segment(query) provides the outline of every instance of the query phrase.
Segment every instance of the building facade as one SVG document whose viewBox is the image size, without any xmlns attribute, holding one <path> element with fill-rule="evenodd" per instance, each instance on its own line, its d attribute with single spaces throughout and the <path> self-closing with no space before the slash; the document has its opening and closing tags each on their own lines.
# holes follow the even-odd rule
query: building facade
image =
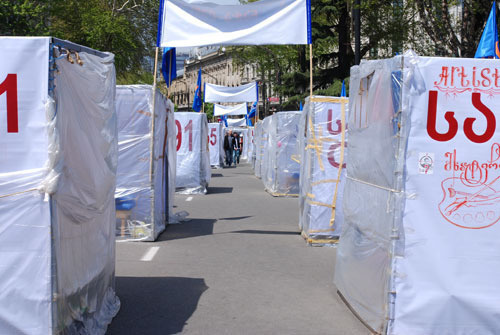
<svg viewBox="0 0 500 335">
<path fill-rule="evenodd" d="M 170 97 L 177 107 L 179 111 L 190 111 L 192 105 L 197 85 L 198 76 L 198 72 L 201 67 L 202 71 L 202 88 L 204 83 L 209 83 L 223 86 L 234 87 L 246 84 L 255 81 L 259 81 L 257 65 L 253 64 L 247 64 L 243 66 L 235 66 L 231 55 L 222 48 L 217 50 L 200 55 L 191 56 L 184 61 L 184 72 L 174 80 L 169 91 Z M 262 112 L 264 97 L 271 97 L 272 89 L 267 87 L 265 92 L 261 91 L 263 86 L 259 82 L 259 106 Z M 269 98 L 265 99 L 269 102 Z"/>
</svg>

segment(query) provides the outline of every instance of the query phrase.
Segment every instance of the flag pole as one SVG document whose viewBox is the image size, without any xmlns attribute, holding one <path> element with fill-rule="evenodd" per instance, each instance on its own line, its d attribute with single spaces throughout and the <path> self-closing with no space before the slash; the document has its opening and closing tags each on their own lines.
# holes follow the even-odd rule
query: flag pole
<svg viewBox="0 0 500 335">
<path fill-rule="evenodd" d="M 172 51 L 168 53 L 171 55 L 169 55 L 170 59 L 169 64 L 169 73 L 168 80 L 167 93 L 167 97 L 169 100 L 170 96 L 171 83 L 172 71 L 172 56 L 173 52 Z"/>
<path fill-rule="evenodd" d="M 312 44 L 313 43 L 309 44 L 309 48 L 310 64 L 310 101 L 311 101 L 313 94 L 313 53 Z"/>
<path fill-rule="evenodd" d="M 153 187 L 154 187 L 153 183 L 154 163 L 154 145 L 155 123 L 155 103 L 156 95 L 157 77 L 158 55 L 159 51 L 159 47 L 156 47 L 155 54 L 154 74 L 153 81 L 153 85 L 152 102 L 151 107 L 152 105 L 151 118 L 151 129 L 150 152 L 150 163 L 149 176 L 151 187 L 154 193 Z"/>
</svg>

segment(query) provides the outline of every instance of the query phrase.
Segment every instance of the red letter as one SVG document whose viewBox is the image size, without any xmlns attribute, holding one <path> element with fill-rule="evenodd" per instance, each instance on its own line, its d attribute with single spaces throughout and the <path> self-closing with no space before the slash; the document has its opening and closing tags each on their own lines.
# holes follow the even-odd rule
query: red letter
<svg viewBox="0 0 500 335">
<path fill-rule="evenodd" d="M 447 87 L 448 79 L 448 67 L 444 66 L 442 68 L 442 72 L 439 76 L 440 80 L 441 79 L 439 83 L 436 81 L 434 83 L 435 85 L 439 85 L 443 83 L 445 87 L 446 85 Z M 444 84 L 443 82 L 444 80 Z"/>
<path fill-rule="evenodd" d="M 332 109 L 329 109 L 328 111 L 327 128 L 328 132 L 333 135 L 337 135 L 341 133 L 342 131 L 342 125 L 341 120 L 336 120 L 337 128 L 337 130 L 333 130 L 332 123 L 333 125 L 333 113 Z"/>
<path fill-rule="evenodd" d="M 192 151 L 193 149 L 193 122 L 194 121 L 190 120 L 189 121 L 185 128 L 184 132 L 188 132 L 189 134 L 189 151 Z"/>
<path fill-rule="evenodd" d="M 7 133 L 18 133 L 18 108 L 17 85 L 17 74 L 8 74 L 6 78 L 0 85 L 0 96 L 6 91 L 7 116 Z"/>
<path fill-rule="evenodd" d="M 456 134 L 458 130 L 458 123 L 454 116 L 454 112 L 448 111 L 445 114 L 445 118 L 448 122 L 449 126 L 448 132 L 443 134 L 437 132 L 436 128 L 437 108 L 437 102 L 438 92 L 430 89 L 429 94 L 428 114 L 427 125 L 427 132 L 431 138 L 437 141 L 442 141 L 442 142 L 451 140 Z"/>
<path fill-rule="evenodd" d="M 481 97 L 480 93 L 476 92 L 472 94 L 472 100 L 473 106 L 485 116 L 487 121 L 487 126 L 485 132 L 481 135 L 477 135 L 473 130 L 473 124 L 477 118 L 466 118 L 464 124 L 464 132 L 467 138 L 473 142 L 478 143 L 482 143 L 486 142 L 492 138 L 495 132 L 496 128 L 496 120 L 495 116 L 492 111 L 481 102 Z"/>
<path fill-rule="evenodd" d="M 179 121 L 180 120 L 175 120 L 176 127 L 177 129 L 177 133 L 176 138 L 177 136 L 177 143 L 176 150 L 177 152 L 180 148 L 182 143 L 182 134 L 181 125 Z"/>
</svg>

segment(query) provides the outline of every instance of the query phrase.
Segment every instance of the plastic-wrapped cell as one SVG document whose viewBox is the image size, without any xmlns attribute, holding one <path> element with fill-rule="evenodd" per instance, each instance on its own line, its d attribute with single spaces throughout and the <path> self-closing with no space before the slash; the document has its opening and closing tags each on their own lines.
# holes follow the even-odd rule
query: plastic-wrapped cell
<svg viewBox="0 0 500 335">
<path fill-rule="evenodd" d="M 492 111 L 500 109 L 500 101 L 494 84 L 499 60 L 419 57 L 410 52 L 388 60 L 366 61 L 351 69 L 349 112 L 349 137 L 347 174 L 344 192 L 344 223 L 337 253 L 335 283 L 344 299 L 360 318 L 374 331 L 386 334 L 495 334 L 500 327 L 499 248 L 497 241 L 500 233 L 499 189 L 500 134 Z"/>
<path fill-rule="evenodd" d="M 342 202 L 343 196 L 343 188 L 345 181 L 346 150 L 347 145 L 346 136 L 346 121 L 348 98 L 314 96 L 306 99 L 306 104 L 301 119 L 299 134 L 299 145 L 302 152 L 300 156 L 301 167 L 300 180 L 300 194 L 299 198 L 300 214 L 299 225 L 303 236 L 309 244 L 317 245 L 332 244 L 337 242 L 340 235 L 343 218 Z"/>
<path fill-rule="evenodd" d="M 190 112 L 175 112 L 176 132 L 177 166 L 176 173 L 176 191 L 183 194 L 206 194 L 211 177 L 210 159 L 208 145 L 208 126 L 206 114 Z"/>
<path fill-rule="evenodd" d="M 116 231 L 117 238 L 121 240 L 154 241 L 165 228 L 165 224 L 172 218 L 173 200 L 175 189 L 175 169 L 176 165 L 175 136 L 175 122 L 172 102 L 164 97 L 159 91 L 156 92 L 154 105 L 155 125 L 154 143 L 151 147 L 151 121 L 153 105 L 153 93 L 152 86 L 146 85 L 119 85 L 116 90 L 116 107 L 118 122 L 118 147 L 119 153 L 118 160 L 117 183 L 115 198 L 117 214 Z M 151 149 L 154 149 L 153 161 L 154 165 L 151 171 Z"/>
<path fill-rule="evenodd" d="M 297 147 L 296 145 L 301 112 L 280 112 L 264 119 L 264 126 L 268 134 L 263 161 L 263 165 L 262 180 L 267 191 L 274 196 L 298 196 L 299 188 L 300 163 L 296 160 L 297 152 Z"/>
<path fill-rule="evenodd" d="M 115 81 L 114 56 L 48 37 L 38 38 L 0 37 L 1 52 L 0 73 L 7 73 L 7 78 L 0 78 L 1 94 L 6 94 L 6 99 L 0 99 L 0 111 L 7 111 L 7 127 L 0 129 L 0 225 L 0 292 L 0 333 L 46 334 L 75 333 L 104 334 L 111 319 L 118 311 L 120 303 L 114 292 L 115 252 L 115 205 L 114 198 L 117 158 L 117 135 L 115 105 Z"/>
</svg>

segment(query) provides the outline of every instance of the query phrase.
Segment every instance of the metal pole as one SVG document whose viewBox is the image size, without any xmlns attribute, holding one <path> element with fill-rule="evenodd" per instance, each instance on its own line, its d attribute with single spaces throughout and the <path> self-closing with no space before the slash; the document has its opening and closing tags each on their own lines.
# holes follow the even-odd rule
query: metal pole
<svg viewBox="0 0 500 335">
<path fill-rule="evenodd" d="M 360 24 L 361 26 L 360 17 L 360 10 L 361 0 L 356 0 L 355 3 L 354 14 L 354 18 L 355 40 L 355 65 L 359 65 L 360 61 L 360 28 L 361 30 Z"/>
<path fill-rule="evenodd" d="M 313 53 L 312 44 L 309 44 L 309 48 L 310 64 L 310 96 L 312 100 L 313 92 Z"/>
</svg>

